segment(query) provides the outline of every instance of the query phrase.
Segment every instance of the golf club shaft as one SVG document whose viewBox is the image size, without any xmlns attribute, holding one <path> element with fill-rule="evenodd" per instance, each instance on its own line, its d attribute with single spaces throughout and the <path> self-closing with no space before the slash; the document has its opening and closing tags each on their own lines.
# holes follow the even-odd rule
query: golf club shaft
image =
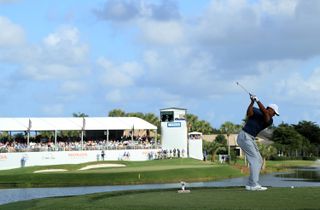
<svg viewBox="0 0 320 210">
<path fill-rule="evenodd" d="M 235 83 L 240 87 L 247 93 L 251 96 L 252 94 L 242 85 L 238 82 Z"/>
</svg>

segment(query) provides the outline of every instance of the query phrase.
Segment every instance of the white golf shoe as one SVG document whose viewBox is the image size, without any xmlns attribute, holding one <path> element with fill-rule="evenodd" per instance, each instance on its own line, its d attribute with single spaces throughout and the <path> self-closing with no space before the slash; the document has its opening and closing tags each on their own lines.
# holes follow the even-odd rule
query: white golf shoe
<svg viewBox="0 0 320 210">
<path fill-rule="evenodd" d="M 267 187 L 264 187 L 260 185 L 255 185 L 257 186 L 246 186 L 245 189 L 249 191 L 264 191 L 268 189 Z"/>
</svg>

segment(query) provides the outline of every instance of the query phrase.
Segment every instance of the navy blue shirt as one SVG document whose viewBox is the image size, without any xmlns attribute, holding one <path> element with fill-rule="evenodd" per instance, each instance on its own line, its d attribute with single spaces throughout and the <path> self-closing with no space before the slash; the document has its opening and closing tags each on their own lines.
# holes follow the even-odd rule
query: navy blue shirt
<svg viewBox="0 0 320 210">
<path fill-rule="evenodd" d="M 253 112 L 254 112 L 253 116 L 249 117 L 243 129 L 246 132 L 251 135 L 255 137 L 257 136 L 259 132 L 263 130 L 269 126 L 272 125 L 273 121 L 272 117 L 267 123 L 265 122 L 263 114 L 261 110 L 255 107 L 253 107 Z"/>
</svg>

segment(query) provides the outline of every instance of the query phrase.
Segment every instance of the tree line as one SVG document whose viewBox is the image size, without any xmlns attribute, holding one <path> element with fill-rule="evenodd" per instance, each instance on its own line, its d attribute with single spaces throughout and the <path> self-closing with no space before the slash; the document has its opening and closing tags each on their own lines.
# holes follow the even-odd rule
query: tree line
<svg viewBox="0 0 320 210">
<path fill-rule="evenodd" d="M 281 157 L 287 157 L 295 159 L 300 158 L 308 159 L 314 157 L 320 157 L 320 127 L 316 123 L 308 121 L 301 121 L 297 124 L 291 124 L 283 123 L 278 126 L 274 129 L 273 134 L 271 139 L 274 143 L 274 147 L 278 149 L 278 155 Z"/>
</svg>

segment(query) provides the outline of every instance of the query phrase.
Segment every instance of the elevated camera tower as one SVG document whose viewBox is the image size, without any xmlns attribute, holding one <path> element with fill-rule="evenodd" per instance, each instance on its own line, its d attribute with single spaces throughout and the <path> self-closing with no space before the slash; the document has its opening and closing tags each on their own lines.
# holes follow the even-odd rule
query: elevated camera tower
<svg viewBox="0 0 320 210">
<path fill-rule="evenodd" d="M 188 136 L 186 116 L 186 109 L 172 107 L 174 108 L 168 108 L 162 109 L 160 110 L 161 130 L 161 136 L 162 148 L 166 150 L 171 150 L 175 149 L 177 150 L 179 149 L 183 154 L 184 152 L 184 157 L 186 157 L 188 153 L 188 142 L 187 140 Z"/>
</svg>

